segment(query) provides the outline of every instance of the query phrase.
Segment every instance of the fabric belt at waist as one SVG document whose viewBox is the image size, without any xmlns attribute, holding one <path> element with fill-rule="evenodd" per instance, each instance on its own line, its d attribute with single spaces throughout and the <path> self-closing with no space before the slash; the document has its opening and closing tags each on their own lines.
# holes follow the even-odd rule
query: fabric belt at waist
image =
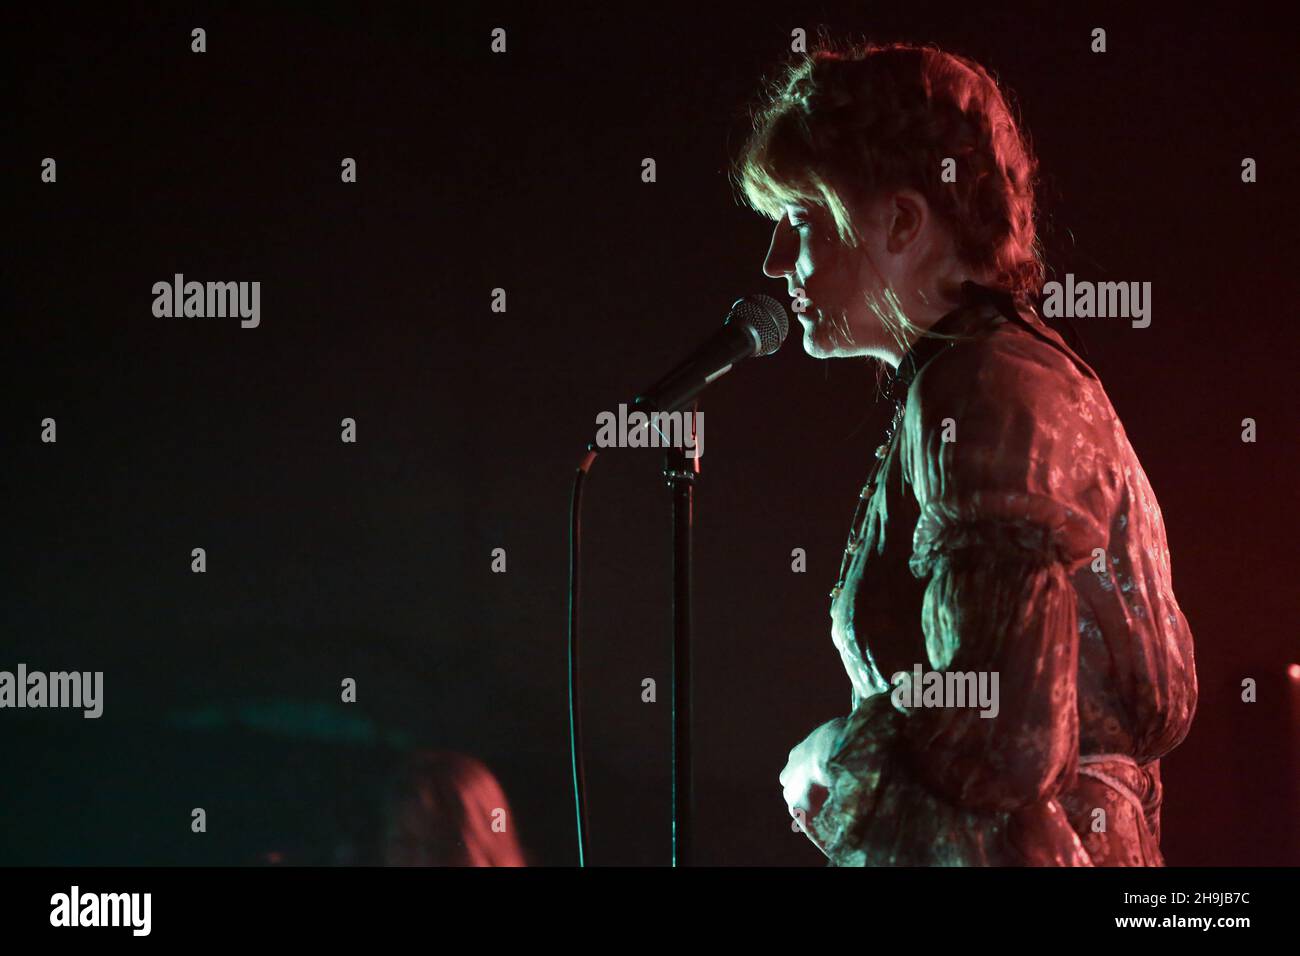
<svg viewBox="0 0 1300 956">
<path fill-rule="evenodd" d="M 1147 770 L 1129 755 L 1113 753 L 1080 755 L 1078 759 L 1078 773 L 1106 784 L 1133 806 L 1145 820 L 1160 804 L 1160 790 Z M 1145 801 L 1136 788 L 1140 788 L 1147 797 Z"/>
</svg>

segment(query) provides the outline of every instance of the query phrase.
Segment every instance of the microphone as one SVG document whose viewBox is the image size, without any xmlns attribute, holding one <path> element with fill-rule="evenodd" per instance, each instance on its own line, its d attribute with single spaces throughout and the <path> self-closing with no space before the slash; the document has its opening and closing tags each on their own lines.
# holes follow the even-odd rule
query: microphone
<svg viewBox="0 0 1300 956">
<path fill-rule="evenodd" d="M 683 408 L 708 385 L 729 371 L 742 359 L 771 355 L 782 345 L 789 331 L 789 319 L 783 306 L 769 295 L 755 294 L 738 299 L 733 303 L 721 329 L 668 373 L 636 397 L 633 406 L 649 412 L 672 413 Z"/>
<path fill-rule="evenodd" d="M 582 489 L 599 447 L 624 447 L 624 439 L 643 438 L 647 427 L 655 427 L 655 437 L 662 434 L 655 419 L 680 412 L 698 393 L 745 358 L 770 355 L 781 346 L 789 332 L 789 319 L 782 305 L 770 296 L 755 294 L 734 301 L 721 329 L 666 375 L 634 398 L 635 416 L 643 420 L 632 426 L 625 405 L 620 405 L 617 425 L 618 437 L 612 444 L 601 439 L 605 431 L 616 429 L 613 412 L 601 412 L 596 419 L 601 428 L 576 470 L 570 509 L 569 620 L 568 632 L 570 741 L 577 826 L 579 866 L 585 866 L 588 835 L 579 689 L 579 632 Z M 673 491 L 674 657 L 673 711 L 674 715 L 673 815 L 674 829 L 673 862 L 686 861 L 686 834 L 690 832 L 688 811 L 689 777 L 689 726 L 683 715 L 689 714 L 689 616 L 692 506 L 692 476 L 697 473 L 702 441 L 702 415 L 685 415 L 695 421 L 675 429 L 680 445 L 668 434 L 667 448 L 683 448 L 682 457 L 695 460 L 693 467 L 677 461 L 676 452 L 668 452 L 664 475 Z M 626 447 L 646 447 L 646 443 L 628 440 Z M 679 695 L 686 700 L 686 709 L 678 709 Z"/>
</svg>

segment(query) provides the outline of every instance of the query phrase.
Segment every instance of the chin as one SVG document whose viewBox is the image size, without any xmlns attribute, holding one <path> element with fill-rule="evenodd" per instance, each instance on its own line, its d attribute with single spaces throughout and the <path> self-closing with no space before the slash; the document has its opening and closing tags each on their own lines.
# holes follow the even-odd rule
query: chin
<svg viewBox="0 0 1300 956">
<path fill-rule="evenodd" d="M 826 347 L 819 343 L 812 341 L 805 337 L 803 345 L 805 353 L 814 359 L 827 359 L 835 357 L 838 355 L 837 351 Z"/>
<path fill-rule="evenodd" d="M 805 352 L 811 357 L 818 359 L 826 359 L 845 356 L 847 354 L 829 331 L 823 321 L 817 321 L 811 325 L 805 325 L 803 332 L 802 343 Z"/>
</svg>

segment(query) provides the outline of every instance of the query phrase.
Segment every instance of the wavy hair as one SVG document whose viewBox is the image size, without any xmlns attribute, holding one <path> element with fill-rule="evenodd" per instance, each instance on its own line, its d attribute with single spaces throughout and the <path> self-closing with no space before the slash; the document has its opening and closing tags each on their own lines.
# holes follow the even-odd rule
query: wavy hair
<svg viewBox="0 0 1300 956">
<path fill-rule="evenodd" d="M 473 757 L 453 752 L 427 750 L 414 753 L 403 764 L 391 785 L 384 813 L 383 858 L 387 865 L 498 867 L 526 866 L 526 856 L 514 834 L 515 822 L 502 787 L 486 766 Z M 507 827 L 499 832 L 492 825 L 500 817 Z"/>
<path fill-rule="evenodd" d="M 850 215 L 851 203 L 904 187 L 919 191 L 951 233 L 959 259 L 968 267 L 994 276 L 994 283 L 1018 296 L 1032 296 L 1042 288 L 1044 269 L 1035 223 L 1036 159 L 1007 98 L 990 72 L 973 60 L 929 46 L 899 43 L 850 45 L 837 50 L 830 40 L 813 52 L 797 56 L 766 83 L 758 102 L 751 108 L 752 132 L 732 167 L 732 180 L 752 209 L 779 222 L 787 205 L 813 203 L 829 210 L 842 244 L 855 248 L 861 240 Z M 905 331 L 917 332 L 892 299 L 872 306 L 900 342 Z M 942 181 L 943 160 L 956 160 L 955 182 Z"/>
</svg>

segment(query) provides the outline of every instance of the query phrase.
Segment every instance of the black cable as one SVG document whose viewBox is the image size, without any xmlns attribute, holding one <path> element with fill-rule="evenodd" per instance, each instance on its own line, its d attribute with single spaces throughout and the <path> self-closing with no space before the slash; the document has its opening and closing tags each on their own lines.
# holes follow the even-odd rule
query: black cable
<svg viewBox="0 0 1300 956">
<path fill-rule="evenodd" d="M 576 471 L 571 506 L 570 541 L 570 587 L 568 644 L 571 756 L 577 824 L 578 860 L 580 867 L 585 867 L 588 842 L 585 775 L 583 765 L 579 689 L 580 537 L 581 497 L 583 482 L 597 454 L 592 443 Z"/>
</svg>

